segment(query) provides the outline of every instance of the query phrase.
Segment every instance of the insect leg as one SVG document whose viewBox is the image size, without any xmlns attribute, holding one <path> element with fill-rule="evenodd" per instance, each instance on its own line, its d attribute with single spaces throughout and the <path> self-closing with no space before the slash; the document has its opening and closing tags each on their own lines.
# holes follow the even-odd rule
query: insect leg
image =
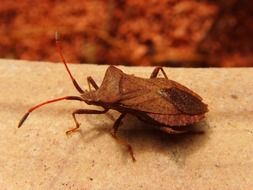
<svg viewBox="0 0 253 190">
<path fill-rule="evenodd" d="M 96 91 L 98 88 L 99 88 L 95 81 L 94 80 L 90 75 L 88 78 L 87 76 L 88 87 L 89 85 L 89 89 L 91 92 L 91 86 L 90 85 L 94 86 L 92 87 L 95 88 Z"/>
<path fill-rule="evenodd" d="M 172 134 L 179 134 L 186 133 L 186 130 L 181 130 L 183 131 L 173 129 L 168 127 L 160 127 L 159 129 L 167 133 Z"/>
<path fill-rule="evenodd" d="M 80 122 L 79 124 L 76 118 L 76 114 L 102 114 L 106 113 L 109 109 L 101 110 L 97 110 L 81 109 L 77 109 L 79 110 L 75 110 L 72 114 L 74 121 L 76 125 L 76 127 L 71 129 L 67 131 L 66 132 L 67 135 L 75 131 L 80 127 Z"/>
<path fill-rule="evenodd" d="M 156 67 L 151 74 L 150 78 L 156 78 L 160 70 L 161 70 L 161 71 L 166 79 L 168 79 L 167 75 L 162 67 Z"/>
<path fill-rule="evenodd" d="M 126 146 L 131 156 L 133 161 L 135 162 L 136 160 L 134 156 L 133 150 L 130 144 L 129 144 L 122 139 L 119 138 L 116 134 L 121 123 L 121 120 L 125 117 L 126 113 L 122 113 L 119 117 L 115 122 L 112 129 L 111 133 L 113 137 L 117 140 L 117 142 L 123 145 L 124 146 Z"/>
<path fill-rule="evenodd" d="M 118 117 L 114 124 L 112 130 L 112 134 L 115 138 L 116 136 L 116 134 L 121 123 L 121 120 L 125 117 L 126 113 L 122 113 L 119 117 L 119 119 Z"/>
</svg>

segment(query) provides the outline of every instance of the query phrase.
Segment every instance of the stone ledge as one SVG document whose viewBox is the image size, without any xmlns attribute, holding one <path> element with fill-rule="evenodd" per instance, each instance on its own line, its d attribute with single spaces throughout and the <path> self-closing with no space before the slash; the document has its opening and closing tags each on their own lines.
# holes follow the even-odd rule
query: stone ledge
<svg viewBox="0 0 253 190">
<path fill-rule="evenodd" d="M 200 94 L 209 106 L 210 111 L 207 115 L 207 119 L 195 126 L 206 133 L 199 135 L 194 134 L 174 135 L 168 135 L 161 132 L 145 128 L 145 124 L 132 117 L 127 117 L 120 129 L 120 136 L 126 139 L 133 146 L 137 162 L 133 163 L 123 147 L 117 144 L 113 138 L 107 133 L 119 113 L 112 111 L 107 115 L 89 115 L 77 117 L 82 124 L 80 132 L 67 137 L 64 132 L 74 125 L 71 115 L 72 110 L 79 108 L 90 107 L 83 103 L 65 101 L 49 105 L 31 114 L 27 121 L 22 128 L 17 129 L 17 124 L 21 116 L 26 112 L 28 108 L 42 101 L 66 95 L 78 95 L 62 65 L 46 63 L 9 60 L 0 60 L 0 87 L 1 91 L 0 102 L 1 107 L 0 112 L 0 185 L 2 189 L 92 189 L 214 189 L 249 189 L 253 187 L 253 74 L 253 68 L 213 68 L 203 69 L 169 68 L 165 69 L 170 79 L 175 80 L 187 86 Z M 100 84 L 107 66 L 71 64 L 70 69 L 78 81 L 86 87 L 86 76 L 92 76 Z M 152 67 L 120 67 L 125 73 L 132 73 L 137 76 L 148 77 L 152 71 Z"/>
</svg>

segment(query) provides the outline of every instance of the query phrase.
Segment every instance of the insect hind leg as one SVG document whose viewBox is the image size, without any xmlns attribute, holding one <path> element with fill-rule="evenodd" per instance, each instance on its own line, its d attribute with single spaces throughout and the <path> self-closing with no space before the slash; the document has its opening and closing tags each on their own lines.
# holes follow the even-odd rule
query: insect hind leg
<svg viewBox="0 0 253 190">
<path fill-rule="evenodd" d="M 168 79 L 167 75 L 162 67 L 155 67 L 155 68 L 151 74 L 150 78 L 157 78 L 157 76 L 160 70 L 161 70 L 162 73 L 166 80 L 167 79 Z"/>
</svg>

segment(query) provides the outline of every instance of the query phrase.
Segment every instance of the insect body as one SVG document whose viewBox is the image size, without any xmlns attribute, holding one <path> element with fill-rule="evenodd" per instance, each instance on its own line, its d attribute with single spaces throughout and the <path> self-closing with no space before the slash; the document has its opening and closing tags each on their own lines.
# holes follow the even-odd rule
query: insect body
<svg viewBox="0 0 253 190">
<path fill-rule="evenodd" d="M 207 105 L 203 103 L 201 97 L 186 87 L 174 81 L 168 79 L 168 78 L 162 67 L 155 68 L 149 79 L 142 78 L 126 74 L 119 69 L 113 66 L 109 66 L 106 72 L 100 88 L 91 77 L 87 78 L 89 90 L 83 90 L 76 81 L 70 72 L 68 67 L 62 54 L 59 42 L 57 40 L 57 45 L 64 64 L 71 78 L 74 85 L 79 92 L 81 96 L 67 96 L 47 101 L 37 105 L 28 110 L 28 111 L 19 122 L 18 127 L 21 127 L 23 123 L 32 111 L 44 105 L 54 102 L 64 100 L 74 100 L 83 101 L 90 105 L 102 106 L 103 110 L 78 109 L 73 112 L 72 115 L 76 125 L 74 128 L 66 132 L 68 134 L 78 129 L 80 125 L 76 118 L 76 114 L 101 114 L 105 113 L 110 109 L 118 110 L 121 114 L 114 124 L 112 129 L 112 134 L 119 142 L 127 147 L 131 155 L 133 160 L 135 160 L 131 146 L 129 144 L 118 138 L 116 134 L 122 120 L 126 114 L 131 114 L 146 122 L 154 124 L 160 129 L 166 132 L 173 133 L 181 132 L 187 130 L 187 128 L 183 127 L 201 120 L 205 117 L 204 115 L 208 110 Z M 162 71 L 164 78 L 157 78 L 159 71 Z M 91 90 L 91 85 L 93 86 L 94 90 Z"/>
<path fill-rule="evenodd" d="M 102 106 L 105 110 L 112 109 L 116 110 L 124 114 L 128 113 L 136 116 L 142 120 L 158 124 L 162 128 L 169 128 L 180 131 L 180 127 L 197 122 L 204 118 L 204 115 L 207 111 L 207 105 L 203 103 L 201 97 L 192 91 L 180 84 L 167 78 L 166 74 L 164 74 L 165 78 L 156 78 L 159 70 L 161 70 L 165 73 L 161 67 L 156 68 L 151 75 L 150 79 L 139 78 L 132 75 L 128 75 L 124 73 L 119 69 L 113 66 L 109 66 L 107 70 L 103 81 L 100 87 L 93 91 L 85 91 L 80 95 L 87 104 Z"/>
</svg>

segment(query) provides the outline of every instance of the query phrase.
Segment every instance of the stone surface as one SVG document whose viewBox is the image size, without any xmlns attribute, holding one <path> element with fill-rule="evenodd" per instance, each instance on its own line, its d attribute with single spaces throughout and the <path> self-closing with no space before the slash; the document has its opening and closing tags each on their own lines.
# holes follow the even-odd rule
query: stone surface
<svg viewBox="0 0 253 190">
<path fill-rule="evenodd" d="M 32 113 L 22 128 L 17 129 L 18 122 L 27 109 L 42 101 L 67 95 L 78 95 L 62 65 L 38 62 L 32 62 L 8 60 L 0 60 L 0 186 L 2 190 L 31 189 L 35 190 L 54 189 L 111 190 L 116 189 L 173 189 L 202 189 L 220 189 L 225 190 L 252 189 L 253 183 L 253 68 L 233 68 L 219 69 L 215 68 L 201 69 L 166 68 L 169 78 L 177 81 L 189 87 L 201 95 L 208 105 L 210 110 L 205 121 L 199 123 L 195 127 L 205 133 L 199 134 L 169 135 L 146 127 L 147 125 L 130 116 L 124 119 L 124 122 L 120 129 L 119 135 L 126 140 L 133 146 L 137 162 L 133 163 L 129 155 L 124 148 L 115 141 L 108 132 L 119 113 L 112 111 L 105 115 L 86 115 L 78 116 L 78 120 L 82 123 L 80 131 L 67 137 L 64 132 L 74 126 L 71 114 L 74 109 L 81 108 L 95 107 L 78 102 L 63 101 L 46 106 Z M 100 84 L 107 66 L 85 65 L 77 65 L 71 64 L 70 69 L 80 83 L 87 89 L 86 77 L 91 75 Z M 153 69 L 149 67 L 119 67 L 127 73 L 133 73 L 139 76 L 148 77 Z"/>
</svg>

